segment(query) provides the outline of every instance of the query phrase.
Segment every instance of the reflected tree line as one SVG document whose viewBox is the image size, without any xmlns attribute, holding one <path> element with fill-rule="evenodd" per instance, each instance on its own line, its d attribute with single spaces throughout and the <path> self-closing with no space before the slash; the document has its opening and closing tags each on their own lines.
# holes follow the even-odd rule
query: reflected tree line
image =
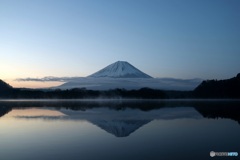
<svg viewBox="0 0 240 160">
<path fill-rule="evenodd" d="M 0 102 L 0 117 L 2 117 L 13 109 L 20 109 L 36 107 L 47 107 L 54 108 L 59 111 L 62 108 L 72 110 L 79 110 L 83 111 L 94 108 L 99 108 L 103 107 L 115 110 L 124 110 L 128 108 L 135 109 L 139 109 L 146 112 L 151 110 L 165 108 L 187 107 L 191 107 L 200 113 L 203 117 L 208 118 L 214 119 L 223 118 L 231 119 L 237 121 L 240 125 L 240 102 L 238 101 L 196 101 L 198 100 L 192 101 L 151 101 L 145 100 L 147 101 L 114 101 L 116 102 L 108 101 L 20 101 L 16 102 L 12 101 L 5 101 Z"/>
</svg>

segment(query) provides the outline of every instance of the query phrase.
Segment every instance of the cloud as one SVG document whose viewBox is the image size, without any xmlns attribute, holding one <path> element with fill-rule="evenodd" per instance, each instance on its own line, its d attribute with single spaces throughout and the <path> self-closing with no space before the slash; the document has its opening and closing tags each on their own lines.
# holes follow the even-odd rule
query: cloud
<svg viewBox="0 0 240 160">
<path fill-rule="evenodd" d="M 185 79 L 163 78 L 143 78 L 139 79 L 133 78 L 103 78 L 81 77 L 59 77 L 47 76 L 49 77 L 37 78 L 19 78 L 15 80 L 17 81 L 21 81 L 50 82 L 61 82 L 65 83 L 60 86 L 54 87 L 55 89 L 57 88 L 64 89 L 79 88 L 83 88 L 95 90 L 108 90 L 114 88 L 136 89 L 144 88 L 145 87 L 158 89 L 169 90 L 192 90 L 198 86 L 202 81 L 201 79 Z"/>
<path fill-rule="evenodd" d="M 14 80 L 19 81 L 28 81 L 43 82 L 51 82 L 49 81 L 54 82 L 66 82 L 70 81 L 77 80 L 82 77 L 60 77 L 46 76 L 48 77 L 38 78 L 18 78 Z"/>
</svg>

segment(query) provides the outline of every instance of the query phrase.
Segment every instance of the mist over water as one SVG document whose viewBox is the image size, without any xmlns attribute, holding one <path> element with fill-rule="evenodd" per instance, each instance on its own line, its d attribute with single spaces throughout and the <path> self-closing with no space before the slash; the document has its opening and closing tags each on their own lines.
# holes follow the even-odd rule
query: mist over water
<svg viewBox="0 0 240 160">
<path fill-rule="evenodd" d="M 13 160 L 34 159 L 38 160 L 47 159 L 74 159 L 133 159 L 212 159 L 209 155 L 210 151 L 220 152 L 221 151 L 227 152 L 231 151 L 240 152 L 239 136 L 240 132 L 240 101 L 202 101 L 198 100 L 192 101 L 169 100 L 163 101 L 137 100 L 80 100 L 76 101 L 64 100 L 58 101 L 54 100 L 50 101 L 45 100 L 29 101 L 23 100 L 21 101 L 0 101 L 0 159 L 9 159 Z"/>
</svg>

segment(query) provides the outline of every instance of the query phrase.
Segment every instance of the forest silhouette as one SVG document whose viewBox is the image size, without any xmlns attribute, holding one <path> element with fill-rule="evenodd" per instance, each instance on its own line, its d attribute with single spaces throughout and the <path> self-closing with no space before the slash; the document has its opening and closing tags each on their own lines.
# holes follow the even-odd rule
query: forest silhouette
<svg viewBox="0 0 240 160">
<path fill-rule="evenodd" d="M 136 90 L 128 90 L 120 88 L 113 89 L 109 90 L 88 90 L 84 88 L 76 88 L 63 90 L 59 89 L 53 89 L 55 90 L 47 89 L 42 89 L 14 88 L 8 84 L 1 80 L 0 81 L 0 98 L 19 99 L 23 98 L 36 99 L 75 99 L 108 98 L 121 99 L 119 98 L 142 99 L 181 99 L 204 98 L 208 99 L 212 98 L 223 99 L 229 98 L 238 99 L 240 98 L 240 73 L 235 77 L 224 80 L 208 80 L 204 81 L 192 91 L 161 90 L 157 89 L 147 88 L 143 88 Z"/>
</svg>

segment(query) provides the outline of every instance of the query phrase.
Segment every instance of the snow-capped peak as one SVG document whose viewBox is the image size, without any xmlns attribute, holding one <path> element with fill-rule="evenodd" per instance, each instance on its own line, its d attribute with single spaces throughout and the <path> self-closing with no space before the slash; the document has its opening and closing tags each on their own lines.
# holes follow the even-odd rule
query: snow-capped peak
<svg viewBox="0 0 240 160">
<path fill-rule="evenodd" d="M 114 63 L 113 63 L 93 74 L 88 76 L 89 77 L 98 77 L 96 78 L 102 77 L 119 78 L 152 78 L 152 77 L 148 75 L 136 68 L 132 65 L 129 63 L 125 61 L 118 61 Z"/>
</svg>

